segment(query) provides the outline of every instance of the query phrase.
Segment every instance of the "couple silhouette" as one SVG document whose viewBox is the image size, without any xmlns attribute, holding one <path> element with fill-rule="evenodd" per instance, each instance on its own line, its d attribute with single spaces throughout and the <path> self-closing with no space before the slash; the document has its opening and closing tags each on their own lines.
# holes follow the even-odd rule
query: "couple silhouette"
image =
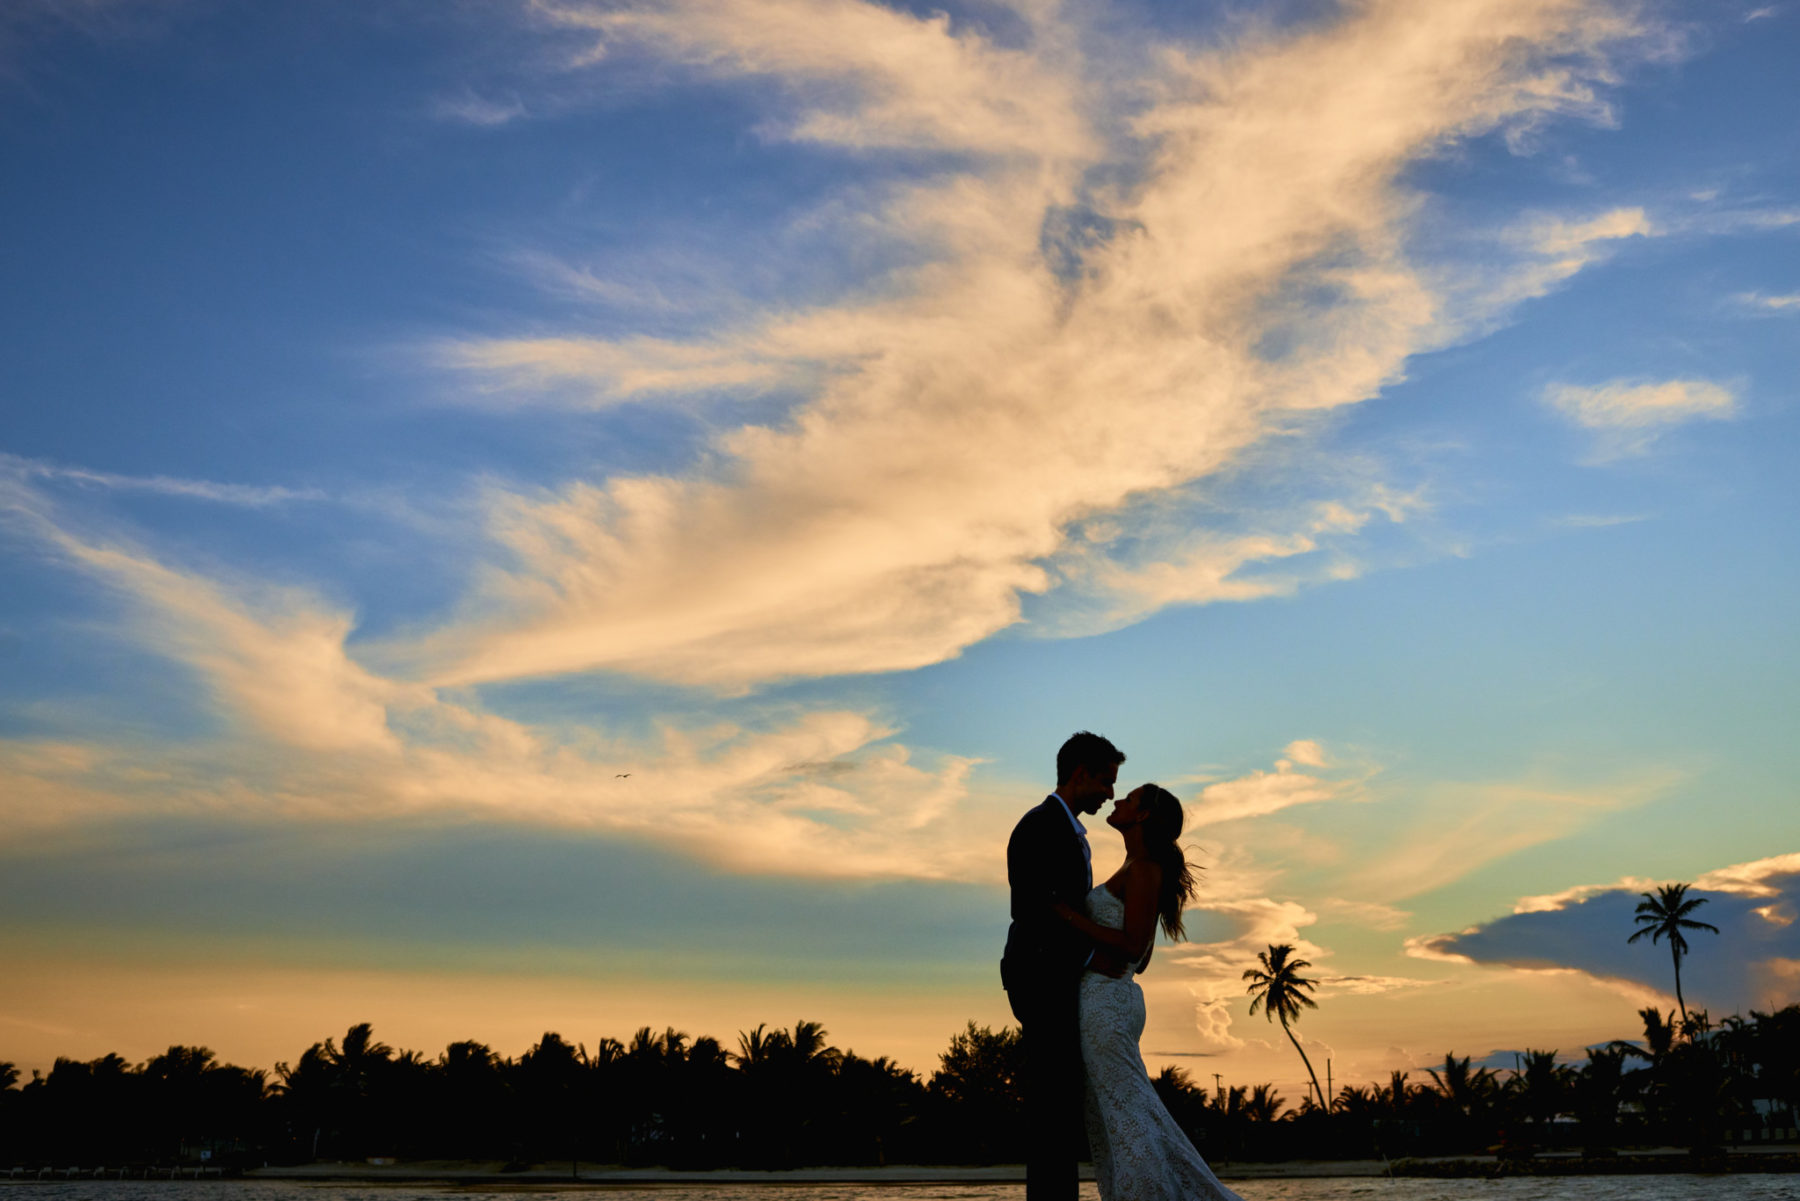
<svg viewBox="0 0 1800 1201">
<path fill-rule="evenodd" d="M 1179 799 L 1153 783 L 1142 784 L 1114 803 L 1104 821 L 1123 838 L 1124 862 L 1104 882 L 1094 884 L 1094 851 L 1079 815 L 1094 815 L 1113 798 L 1124 753 L 1102 736 L 1083 730 L 1070 737 L 1056 754 L 1057 789 L 1018 820 L 1007 845 L 1011 918 L 1000 974 L 1024 1041 L 1028 1201 L 1072 1201 L 1078 1193 L 1078 1159 L 1084 1125 L 1102 1201 L 1242 1201 L 1220 1183 L 1157 1097 L 1138 1049 L 1146 1018 L 1143 995 L 1135 977 L 1150 964 L 1157 924 L 1172 940 L 1182 937 L 1182 911 L 1195 894 L 1195 876 L 1178 841 L 1185 819 Z"/>
</svg>

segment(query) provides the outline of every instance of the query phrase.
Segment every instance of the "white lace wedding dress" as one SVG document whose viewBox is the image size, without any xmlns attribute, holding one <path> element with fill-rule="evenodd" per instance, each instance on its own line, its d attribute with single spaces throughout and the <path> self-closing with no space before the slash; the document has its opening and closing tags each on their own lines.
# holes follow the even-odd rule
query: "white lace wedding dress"
<svg viewBox="0 0 1800 1201">
<path fill-rule="evenodd" d="M 1155 1093 L 1138 1047 L 1146 1019 L 1143 992 L 1131 974 L 1116 979 L 1091 971 L 1084 974 L 1079 984 L 1080 1038 L 1086 1077 L 1086 1121 L 1101 1201 L 1243 1201 L 1212 1173 Z M 1114 928 L 1124 928 L 1124 904 L 1101 884 L 1087 895 L 1087 911 L 1094 922 Z"/>
</svg>

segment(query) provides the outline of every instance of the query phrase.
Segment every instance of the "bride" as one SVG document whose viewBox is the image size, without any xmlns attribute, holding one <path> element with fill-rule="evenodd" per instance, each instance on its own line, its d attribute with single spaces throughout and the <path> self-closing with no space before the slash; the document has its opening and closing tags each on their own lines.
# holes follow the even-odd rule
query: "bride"
<svg viewBox="0 0 1800 1201">
<path fill-rule="evenodd" d="M 1089 969 L 1079 984 L 1080 1045 L 1086 1076 L 1086 1120 L 1101 1201 L 1242 1201 L 1218 1180 L 1155 1093 L 1138 1048 L 1146 1017 L 1142 991 L 1133 976 L 1148 967 L 1158 920 L 1171 939 L 1183 936 L 1182 910 L 1196 892 L 1193 873 L 1178 842 L 1184 819 L 1179 799 L 1155 784 L 1144 784 L 1117 802 L 1104 820 L 1124 837 L 1126 858 L 1120 869 L 1086 896 L 1086 914 L 1059 904 L 1058 915 L 1107 950 L 1136 968 L 1117 978 Z"/>
</svg>

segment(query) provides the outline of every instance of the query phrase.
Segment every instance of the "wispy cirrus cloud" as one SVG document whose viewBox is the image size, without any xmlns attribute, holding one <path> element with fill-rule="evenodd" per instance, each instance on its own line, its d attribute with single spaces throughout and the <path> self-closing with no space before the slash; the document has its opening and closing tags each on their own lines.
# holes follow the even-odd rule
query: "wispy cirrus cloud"
<svg viewBox="0 0 1800 1201">
<path fill-rule="evenodd" d="M 498 128 L 528 116 L 529 111 L 523 100 L 515 94 L 499 98 L 483 95 L 466 88 L 461 92 L 440 97 L 431 106 L 431 112 L 439 118 L 484 128 Z"/>
<path fill-rule="evenodd" d="M 1647 514 L 1571 514 L 1555 519 L 1556 524 L 1575 529 L 1600 529 L 1623 525 L 1635 524 L 1652 518 Z"/>
<path fill-rule="evenodd" d="M 1737 397 L 1731 388 L 1709 380 L 1683 379 L 1656 381 L 1621 379 L 1595 385 L 1553 384 L 1544 392 L 1544 402 L 1569 421 L 1596 435 L 1591 462 L 1602 463 L 1647 453 L 1668 430 L 1698 420 L 1728 420 L 1737 415 Z"/>
<path fill-rule="evenodd" d="M 970 27 L 954 28 L 946 13 L 920 17 L 884 5 L 828 0 L 667 0 L 661 3 L 605 4 L 566 0 L 534 0 L 533 11 L 552 23 L 594 35 L 586 60 L 594 63 L 623 50 L 645 53 L 659 61 L 706 76 L 768 80 L 785 90 L 789 109 L 769 132 L 776 136 L 864 149 L 919 148 L 1056 157 L 1091 155 L 1095 145 L 1081 112 L 1077 78 L 1056 69 L 1059 29 L 1049 21 L 1036 26 L 1031 50 L 1002 47 Z M 1055 10 L 1020 9 L 1021 17 L 1052 16 Z"/>
<path fill-rule="evenodd" d="M 1377 902 L 1362 901 L 1331 897 L 1320 902 L 1320 908 L 1325 914 L 1334 918 L 1371 929 L 1387 931 L 1401 929 L 1411 920 L 1411 913 L 1398 907 Z"/>
<path fill-rule="evenodd" d="M 1257 770 L 1247 775 L 1207 785 L 1189 808 L 1189 828 L 1197 828 L 1270 815 L 1300 805 L 1364 797 L 1363 787 L 1375 771 L 1365 766 L 1348 773 L 1325 774 L 1331 765 L 1323 748 L 1314 740 L 1298 740 L 1289 745 L 1270 771 Z"/>
<path fill-rule="evenodd" d="M 1173 503 L 1164 505 L 1164 521 L 1134 511 L 1103 519 L 1068 539 L 1052 560 L 1054 600 L 1034 620 L 1035 631 L 1050 636 L 1092 633 L 1126 626 L 1171 606 L 1251 601 L 1291 595 L 1306 587 L 1358 577 L 1365 567 L 1354 549 L 1356 539 L 1373 521 L 1400 524 L 1426 506 L 1423 500 L 1376 484 L 1344 499 L 1317 502 L 1255 519 L 1256 532 L 1191 529 L 1191 513 Z"/>
<path fill-rule="evenodd" d="M 1222 920 L 1231 928 L 1226 937 L 1180 944 L 1157 952 L 1172 980 L 1191 999 L 1194 1049 L 1202 1053 L 1220 1053 L 1244 1048 L 1255 1027 L 1236 1028 L 1233 1011 L 1245 1001 L 1243 971 L 1272 945 L 1283 944 L 1293 947 L 1293 957 L 1313 965 L 1305 974 L 1319 982 L 1317 996 L 1368 996 L 1430 987 L 1434 981 L 1395 975 L 1341 974 L 1330 970 L 1331 950 L 1308 937 L 1306 931 L 1320 920 L 1317 910 L 1292 899 L 1269 896 L 1259 890 L 1254 875 L 1229 872 L 1208 874 L 1204 900 L 1195 908 L 1204 911 L 1211 922 Z"/>
<path fill-rule="evenodd" d="M 112 492 L 142 492 L 226 504 L 260 508 L 293 502 L 325 501 L 327 494 L 320 489 L 226 483 L 161 476 L 134 476 L 56 464 L 0 452 L 0 477 L 9 477 L 16 481 L 47 481 Z"/>
<path fill-rule="evenodd" d="M 1649 767 L 1599 783 L 1573 783 L 1535 772 L 1516 779 L 1436 782 L 1408 803 L 1412 811 L 1403 823 L 1404 832 L 1348 878 L 1351 896 L 1386 903 L 1411 898 L 1461 879 L 1485 866 L 1527 848 L 1557 840 L 1613 814 L 1643 804 L 1665 793 L 1684 777 L 1675 769 Z"/>
<path fill-rule="evenodd" d="M 540 390 L 579 384 L 580 403 L 589 408 L 628 403 L 647 394 L 696 393 L 770 386 L 793 377 L 795 363 L 776 352 L 764 358 L 750 356 L 742 346 L 710 346 L 643 337 L 620 344 L 582 339 L 548 338 L 470 344 L 449 342 L 434 353 L 441 366 L 477 372 L 494 384 L 487 390 L 491 396 L 496 388 Z"/>
<path fill-rule="evenodd" d="M 1800 312 L 1800 293 L 1784 294 L 1769 294 L 1758 292 L 1744 292 L 1736 295 L 1733 299 L 1739 305 L 1750 310 L 1770 314 L 1783 314 L 1793 312 Z"/>
<path fill-rule="evenodd" d="M 105 586 L 120 600 L 125 638 L 186 668 L 202 685 L 219 733 L 154 747 L 61 740 L 0 740 L 0 808 L 14 834 L 113 816 L 212 815 L 222 819 L 379 821 L 422 815 L 580 828 L 656 843 L 729 869 L 797 875 L 991 880 L 997 868 L 985 847 L 1004 836 L 1008 812 L 972 799 L 966 781 L 975 760 L 950 755 L 922 767 L 879 716 L 850 709 L 782 709 L 753 722 L 698 725 L 670 720 L 649 736 L 612 736 L 585 726 L 535 725 L 507 718 L 437 689 L 380 675 L 359 663 L 346 648 L 355 616 L 299 589 L 220 579 L 169 564 L 123 537 L 69 529 L 50 502 L 16 485 L 0 494 L 0 517 L 67 567 Z"/>
<path fill-rule="evenodd" d="M 22 75 L 23 49 L 35 40 L 71 32 L 100 40 L 151 35 L 161 31 L 168 21 L 193 7 L 193 0 L 15 0 L 0 9 L 0 80 Z"/>
<path fill-rule="evenodd" d="M 1362 5 L 1321 26 L 1249 36 L 1222 48 L 1167 49 L 1153 79 L 1124 85 L 1081 54 L 1079 30 L 1060 9 L 1021 9 L 1022 32 L 1002 49 L 968 25 L 867 4 L 762 0 L 749 6 L 694 2 L 539 6 L 548 20 L 595 34 L 598 54 L 626 48 L 711 77 L 778 82 L 770 135 L 861 150 L 931 147 L 965 155 L 936 173 L 873 190 L 863 226 L 916 247 L 914 260 L 839 303 L 737 321 L 697 339 L 470 338 L 440 353 L 502 387 L 580 386 L 601 403 L 702 390 L 793 388 L 808 396 L 779 422 L 720 430 L 692 473 L 576 482 L 543 494 L 496 490 L 489 509 L 497 556 L 458 621 L 386 649 L 420 676 L 448 684 L 599 669 L 738 690 L 783 677 L 903 670 L 941 661 L 1023 618 L 1024 597 L 1063 596 L 1125 622 L 1168 604 L 1271 595 L 1360 570 L 1349 556 L 1250 581 L 1239 569 L 1311 556 L 1377 511 L 1354 493 L 1286 518 L 1274 533 L 1199 538 L 1178 553 L 1134 565 L 1131 526 L 1090 536 L 1138 501 L 1224 472 L 1265 439 L 1304 435 L 1324 413 L 1369 399 L 1401 375 L 1409 355 L 1459 337 L 1594 260 L 1595 248 L 1649 228 L 1637 210 L 1586 217 L 1515 240 L 1509 266 L 1456 277 L 1410 257 L 1408 227 L 1424 200 L 1402 182 L 1406 167 L 1462 139 L 1564 117 L 1606 119 L 1603 85 L 1656 38 L 1626 9 L 1571 0 Z M 1086 241 L 1047 256 L 1043 232 L 1073 206 L 1092 215 Z M 1087 172 L 1110 164 L 1129 185 L 1094 186 Z M 1124 119 L 1134 139 L 1096 140 Z"/>
</svg>

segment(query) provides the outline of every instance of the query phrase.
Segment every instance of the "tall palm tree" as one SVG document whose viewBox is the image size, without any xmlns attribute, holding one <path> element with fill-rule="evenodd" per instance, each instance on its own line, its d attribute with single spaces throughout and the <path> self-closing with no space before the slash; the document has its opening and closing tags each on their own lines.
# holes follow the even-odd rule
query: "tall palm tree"
<svg viewBox="0 0 1800 1201">
<path fill-rule="evenodd" d="M 1659 886 L 1657 893 L 1643 893 L 1644 900 L 1637 905 L 1634 920 L 1640 928 L 1627 939 L 1628 943 L 1634 943 L 1647 935 L 1656 943 L 1668 938 L 1673 962 L 1676 994 L 1684 1026 L 1688 1020 L 1681 990 L 1680 975 L 1681 958 L 1690 950 L 1682 930 L 1706 930 L 1718 934 L 1718 927 L 1692 919 L 1687 916 L 1708 901 L 1703 897 L 1685 899 L 1689 885 L 1683 882 Z"/>
<path fill-rule="evenodd" d="M 1267 1020 L 1278 1020 L 1305 1064 L 1315 1092 L 1322 1106 L 1327 1103 L 1309 1059 L 1291 1030 L 1290 1023 L 1299 1019 L 1303 1009 L 1317 1008 L 1317 1003 L 1307 994 L 1316 987 L 1316 982 L 1300 975 L 1301 970 L 1311 966 L 1308 961 L 1290 958 L 1295 949 L 1289 943 L 1270 946 L 1258 956 L 1261 968 L 1246 969 L 1242 978 L 1249 982 L 1246 992 L 1253 997 L 1249 1012 L 1253 1017 L 1261 1007 Z"/>
</svg>

